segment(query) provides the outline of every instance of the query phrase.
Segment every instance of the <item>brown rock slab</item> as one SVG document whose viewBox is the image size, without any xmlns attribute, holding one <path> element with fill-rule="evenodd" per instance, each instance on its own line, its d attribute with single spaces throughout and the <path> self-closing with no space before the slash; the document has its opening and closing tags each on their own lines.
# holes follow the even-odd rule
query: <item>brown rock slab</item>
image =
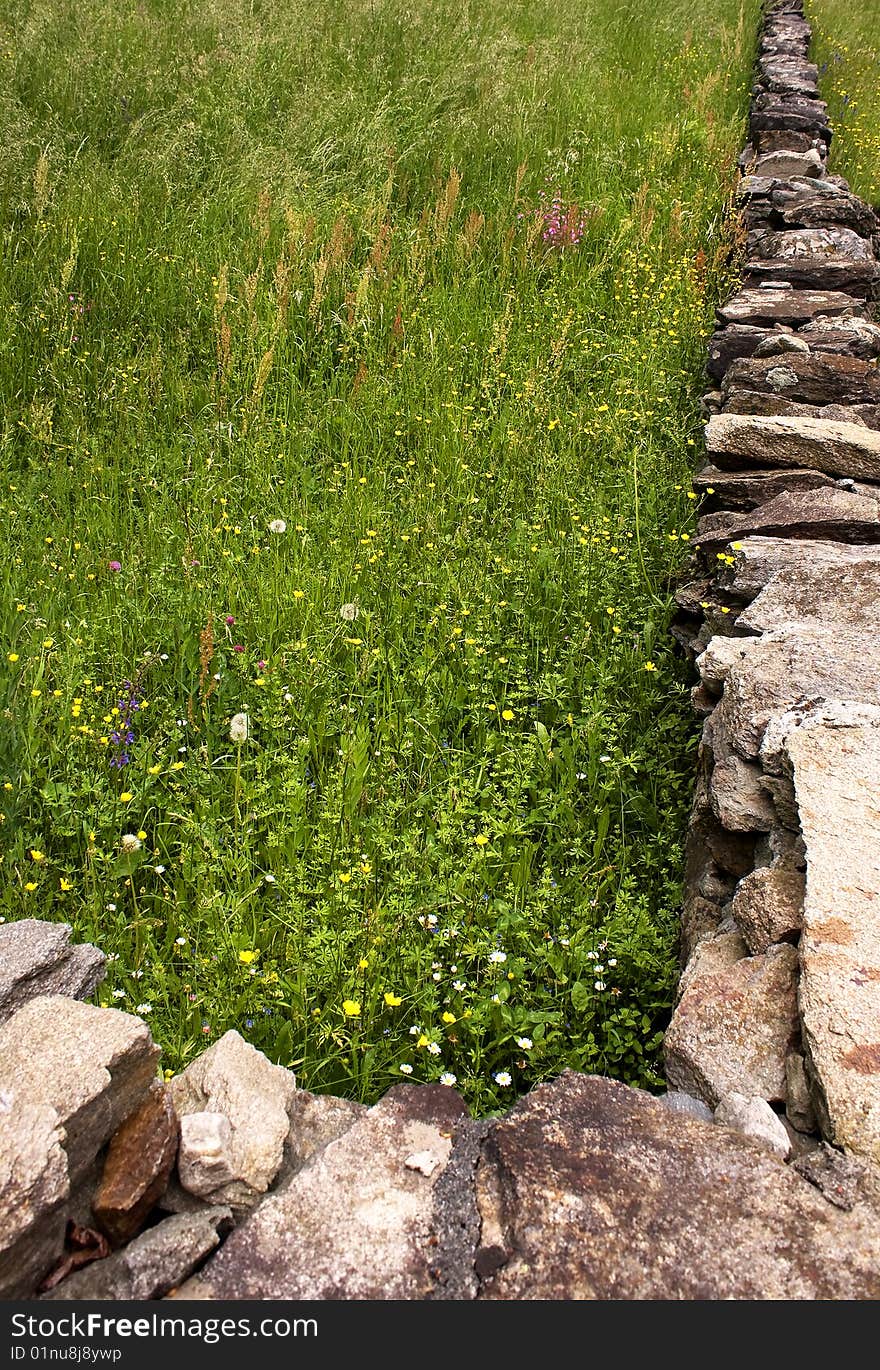
<svg viewBox="0 0 880 1370">
<path fill-rule="evenodd" d="M 806 469 L 776 469 L 740 471 L 723 470 L 710 465 L 701 469 L 694 478 L 693 488 L 701 497 L 700 509 L 708 513 L 723 510 L 730 512 L 747 512 L 767 503 L 781 493 L 825 488 L 834 485 L 834 478 L 825 473 Z"/>
<path fill-rule="evenodd" d="M 726 373 L 722 386 L 722 402 L 726 402 L 734 391 L 764 392 L 774 397 L 783 397 L 813 406 L 871 404 L 880 404 L 880 370 L 875 364 L 858 358 L 809 352 L 792 354 L 783 358 L 742 358 L 733 362 Z"/>
<path fill-rule="evenodd" d="M 766 954 L 737 960 L 734 964 L 696 978 L 681 997 L 666 1035 L 665 1044 L 667 1080 L 671 1086 L 694 1095 L 714 1108 L 724 1094 L 736 1092 L 777 1102 L 785 1099 L 785 1058 L 797 1041 L 798 1031 L 796 995 L 797 973 L 797 951 L 789 945 L 772 947 Z"/>
<path fill-rule="evenodd" d="M 139 1107 L 134 1110 L 111 1138 L 101 1180 L 92 1205 L 96 1223 L 114 1245 L 120 1245 L 134 1236 L 164 1194 L 177 1154 L 178 1122 L 167 1090 L 157 1080 Z"/>
<path fill-rule="evenodd" d="M 494 1299 L 639 1300 L 876 1298 L 880 1288 L 880 1237 L 875 1210 L 863 1200 L 849 1214 L 834 1206 L 773 1154 L 737 1134 L 682 1114 L 671 1114 L 659 1101 L 619 1083 L 568 1072 L 522 1099 L 506 1119 L 494 1125 L 484 1142 L 478 1169 L 478 1205 L 484 1239 L 475 1256 L 493 1271 L 482 1278 L 480 1297 Z"/>
<path fill-rule="evenodd" d="M 432 1246 L 434 1191 L 451 1155 L 453 1134 L 466 1115 L 464 1103 L 454 1091 L 439 1085 L 397 1085 L 337 1139 L 329 1143 L 297 1173 L 282 1192 L 268 1196 L 227 1240 L 222 1248 L 180 1292 L 182 1298 L 249 1299 L 421 1299 L 431 1294 L 436 1253 Z M 425 1153 L 438 1162 L 430 1175 L 406 1165 L 407 1159 Z"/>
<path fill-rule="evenodd" d="M 70 945 L 71 928 L 67 924 L 24 918 L 0 926 L 0 1023 L 4 1022 L 29 1000 L 39 996 L 59 994 L 81 999 L 89 997 L 103 978 L 105 971 L 105 956 L 99 949 L 89 944 Z"/>
<path fill-rule="evenodd" d="M 694 546 L 707 553 L 715 552 L 729 543 L 754 535 L 773 536 L 788 536 L 800 539 L 836 540 L 862 544 L 880 541 L 880 501 L 859 495 L 832 485 L 818 488 L 780 493 L 751 511 L 740 513 L 717 512 L 700 518 Z"/>
<path fill-rule="evenodd" d="M 805 324 L 796 335 L 807 342 L 812 352 L 846 355 L 867 360 L 876 359 L 880 354 L 880 326 L 865 318 L 820 316 Z"/>
<path fill-rule="evenodd" d="M 28 1298 L 33 1295 L 42 1277 L 55 1265 L 63 1252 L 66 1223 L 65 1207 L 70 1194 L 64 1132 L 57 1111 L 47 1104 L 30 1101 L 26 1091 L 4 1089 L 0 1094 L 0 1299 Z"/>
<path fill-rule="evenodd" d="M 821 177 L 824 173 L 824 160 L 815 148 L 802 152 L 780 150 L 755 157 L 753 173 L 757 176 L 787 178 L 796 177 Z"/>
<path fill-rule="evenodd" d="M 880 923 L 877 916 L 880 881 L 880 721 L 865 722 L 840 710 L 804 719 L 786 734 L 784 746 L 792 771 L 806 850 L 807 882 L 801 950 L 800 1010 L 809 1071 L 818 1088 L 821 1131 L 830 1142 L 875 1162 L 880 1161 Z"/>
<path fill-rule="evenodd" d="M 794 326 L 806 324 L 820 315 L 827 316 L 850 314 L 854 317 L 865 316 L 860 300 L 841 292 L 823 290 L 767 289 L 749 287 L 740 290 L 717 311 L 720 322 L 727 324 L 747 324 L 768 328 L 780 323 Z"/>
<path fill-rule="evenodd" d="M 710 777 L 709 792 L 711 806 L 722 827 L 729 833 L 768 833 L 774 824 L 774 808 L 769 796 L 761 784 L 762 776 L 760 767 L 733 754 L 714 764 Z"/>
<path fill-rule="evenodd" d="M 766 465 L 814 469 L 845 477 L 880 480 L 880 434 L 860 425 L 800 417 L 773 417 L 721 414 L 712 417 L 706 427 L 707 450 L 714 464 L 721 466 Z"/>
<path fill-rule="evenodd" d="M 723 971 L 748 955 L 748 947 L 738 930 L 724 932 L 720 931 L 699 941 L 695 947 L 682 973 L 678 989 L 679 998 L 700 978 L 707 975 L 715 975 Z"/>
<path fill-rule="evenodd" d="M 763 343 L 774 345 L 776 339 L 797 336 L 792 333 L 774 332 L 771 327 L 745 324 L 729 324 L 718 329 L 711 338 L 708 348 L 707 363 L 707 373 L 717 381 L 722 379 L 731 363 L 739 357 L 751 357 Z"/>
<path fill-rule="evenodd" d="M 847 568 L 877 563 L 880 559 L 880 546 L 856 546 L 820 540 L 810 541 L 785 538 L 755 536 L 740 540 L 732 550 L 734 565 L 721 571 L 718 578 L 719 584 L 727 593 L 743 602 L 751 601 L 776 575 L 784 571 L 818 571 L 824 568 L 840 568 L 845 575 Z"/>
<path fill-rule="evenodd" d="M 55 1109 L 64 1130 L 71 1186 L 75 1186 L 98 1152 L 143 1099 L 154 1080 L 159 1053 L 147 1027 L 139 1018 L 111 1009 L 100 1009 L 60 995 L 32 999 L 0 1028 L 0 1056 L 7 1079 L 14 1080 L 16 1093 L 34 1105 L 43 1104 Z"/>
<path fill-rule="evenodd" d="M 768 866 L 758 868 L 743 878 L 738 886 L 732 902 L 733 917 L 750 951 L 755 955 L 767 951 L 773 944 L 796 939 L 802 926 L 805 874 L 791 862 L 776 862 Z"/>
</svg>

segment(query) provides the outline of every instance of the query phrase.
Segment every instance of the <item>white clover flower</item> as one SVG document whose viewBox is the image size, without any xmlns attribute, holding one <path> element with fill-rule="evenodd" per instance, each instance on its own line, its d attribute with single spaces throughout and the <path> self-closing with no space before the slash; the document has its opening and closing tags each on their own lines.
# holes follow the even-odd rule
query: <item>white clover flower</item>
<svg viewBox="0 0 880 1370">
<path fill-rule="evenodd" d="M 115 912 L 117 908 L 116 902 L 108 902 L 105 906 L 106 910 L 111 912 Z M 118 955 L 114 958 L 118 960 Z"/>
<path fill-rule="evenodd" d="M 606 987 L 605 982 L 601 980 L 597 980 L 594 984 L 594 988 L 598 991 L 604 991 Z"/>
<path fill-rule="evenodd" d="M 617 964 L 617 958 L 609 958 L 608 963 L 607 963 L 609 967 L 615 967 Z"/>
<path fill-rule="evenodd" d="M 152 1010 L 152 1004 L 148 1002 L 144 1002 L 137 1005 L 135 1011 L 137 1015 L 149 1014 Z"/>
<path fill-rule="evenodd" d="M 457 1083 L 457 1076 L 450 1072 L 445 1072 L 440 1077 L 440 1084 L 451 1087 Z"/>
<path fill-rule="evenodd" d="M 495 950 L 489 954 L 488 959 L 490 963 L 500 964 L 506 962 L 507 958 L 507 954 L 503 951 Z"/>
<path fill-rule="evenodd" d="M 342 604 L 340 611 L 340 618 L 347 622 L 351 622 L 357 619 L 359 615 L 359 606 L 353 602 Z"/>
<path fill-rule="evenodd" d="M 274 534 L 280 535 L 286 532 L 287 526 L 286 521 L 280 518 L 277 518 L 270 521 L 268 525 L 268 531 Z"/>
<path fill-rule="evenodd" d="M 524 1036 L 515 1039 L 518 1046 L 524 1050 L 530 1050 L 533 1046 L 533 1042 L 531 1038 Z"/>
<path fill-rule="evenodd" d="M 501 1071 L 494 1074 L 494 1078 L 497 1084 L 503 1087 L 507 1087 L 511 1085 L 513 1079 L 508 1071 Z"/>
<path fill-rule="evenodd" d="M 413 1065 L 405 1063 L 400 1065 L 400 1071 L 407 1075 L 411 1075 L 413 1072 Z"/>
<path fill-rule="evenodd" d="M 427 1049 L 430 1054 L 436 1056 L 441 1054 L 441 1048 L 439 1044 L 435 1042 L 429 1042 L 427 1045 Z"/>
<path fill-rule="evenodd" d="M 142 845 L 141 841 L 136 834 L 128 833 L 123 835 L 120 841 L 120 846 L 123 853 L 128 854 L 133 854 L 140 850 Z"/>
<path fill-rule="evenodd" d="M 248 740 L 250 729 L 249 716 L 245 711 L 234 715 L 230 722 L 229 736 L 231 741 L 237 744 L 241 744 Z"/>
</svg>

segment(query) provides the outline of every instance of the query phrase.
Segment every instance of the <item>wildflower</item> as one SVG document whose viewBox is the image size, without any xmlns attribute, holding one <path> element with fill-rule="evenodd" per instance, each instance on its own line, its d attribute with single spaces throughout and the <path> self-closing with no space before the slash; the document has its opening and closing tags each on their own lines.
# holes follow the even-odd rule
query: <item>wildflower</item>
<svg viewBox="0 0 880 1370">
<path fill-rule="evenodd" d="M 486 834 L 478 834 L 474 839 L 475 844 L 479 847 L 482 847 L 488 844 L 490 839 Z"/>
<path fill-rule="evenodd" d="M 445 1011 L 441 1016 L 444 1023 L 449 1024 L 454 1024 L 456 1021 L 456 1016 L 449 1011 Z"/>
<path fill-rule="evenodd" d="M 507 958 L 507 954 L 500 950 L 494 950 L 489 955 L 488 959 L 490 963 L 499 964 L 506 962 Z"/>
<path fill-rule="evenodd" d="M 516 1042 L 519 1047 L 524 1050 L 530 1050 L 533 1045 L 532 1039 L 528 1037 L 516 1037 Z"/>
<path fill-rule="evenodd" d="M 439 1044 L 434 1042 L 429 1042 L 427 1045 L 427 1049 L 430 1054 L 435 1056 L 441 1054 L 441 1048 Z"/>
<path fill-rule="evenodd" d="M 154 866 L 154 871 L 157 875 L 161 875 L 165 873 L 165 869 L 164 865 L 159 864 L 159 865 Z"/>
<path fill-rule="evenodd" d="M 257 950 L 240 950 L 238 956 L 240 962 L 246 965 L 250 965 L 258 957 L 259 953 Z"/>
<path fill-rule="evenodd" d="M 12 663 L 16 663 L 19 659 L 19 654 L 13 652 L 9 653 L 7 659 Z"/>
<path fill-rule="evenodd" d="M 230 722 L 229 736 L 231 741 L 236 744 L 242 744 L 248 740 L 250 728 L 248 713 L 241 712 L 234 715 Z"/>
<path fill-rule="evenodd" d="M 501 1071 L 494 1074 L 494 1078 L 497 1084 L 503 1087 L 507 1087 L 511 1085 L 513 1079 L 508 1071 Z"/>
<path fill-rule="evenodd" d="M 466 983 L 459 980 L 453 981 L 453 989 L 459 993 L 463 992 L 466 988 Z"/>
<path fill-rule="evenodd" d="M 398 1007 L 402 1002 L 402 998 L 390 992 L 385 992 L 384 997 L 385 1004 L 389 1007 Z"/>
<path fill-rule="evenodd" d="M 130 802 L 133 798 L 133 793 L 125 791 L 120 794 L 120 801 L 124 803 Z"/>
<path fill-rule="evenodd" d="M 355 1017 L 360 1016 L 361 1010 L 361 1006 L 358 1002 L 350 1000 L 345 1000 L 342 1005 L 343 1011 L 346 1017 Z"/>
<path fill-rule="evenodd" d="M 514 711 L 509 708 L 502 710 L 501 717 L 506 721 L 512 721 L 514 718 Z"/>
<path fill-rule="evenodd" d="M 60 876 L 59 881 L 60 889 L 64 892 L 68 892 L 74 888 L 72 882 Z"/>
<path fill-rule="evenodd" d="M 647 672 L 653 672 L 657 670 L 656 666 L 654 662 L 649 660 L 644 663 L 644 670 Z"/>
<path fill-rule="evenodd" d="M 108 563 L 108 569 L 113 572 L 119 572 L 123 569 L 121 563 L 115 560 L 110 560 Z"/>
<path fill-rule="evenodd" d="M 265 884 L 272 884 L 276 883 L 276 879 L 274 875 L 270 874 L 266 874 L 263 878 Z"/>
<path fill-rule="evenodd" d="M 133 854 L 140 850 L 142 845 L 141 839 L 135 833 L 128 833 L 123 835 L 120 841 L 121 850 L 126 854 Z"/>
<path fill-rule="evenodd" d="M 26 882 L 24 887 L 26 891 L 30 892 L 35 891 L 38 887 L 36 882 Z"/>
<path fill-rule="evenodd" d="M 351 622 L 358 618 L 359 612 L 359 606 L 352 602 L 343 604 L 340 609 L 340 616 L 344 621 Z"/>
<path fill-rule="evenodd" d="M 594 983 L 594 988 L 598 991 L 604 991 L 606 985 L 604 981 L 600 980 L 596 980 Z"/>
<path fill-rule="evenodd" d="M 409 1030 L 409 1035 L 413 1036 L 417 1036 L 421 1034 L 422 1030 L 419 1025 L 412 1025 Z"/>
<path fill-rule="evenodd" d="M 31 849 L 30 854 L 33 861 L 38 864 L 45 860 L 45 854 L 36 849 Z"/>
<path fill-rule="evenodd" d="M 126 997 L 126 992 L 122 989 L 115 989 L 112 993 L 112 997 L 116 999 L 122 999 Z"/>
<path fill-rule="evenodd" d="M 285 533 L 287 526 L 285 520 L 277 518 L 270 521 L 268 525 L 269 532 L 278 535 Z"/>
<path fill-rule="evenodd" d="M 187 938 L 180 936 L 175 941 L 175 945 L 179 946 L 183 946 L 187 944 Z"/>
<path fill-rule="evenodd" d="M 413 1065 L 406 1063 L 400 1065 L 400 1072 L 410 1076 L 413 1072 Z"/>
<path fill-rule="evenodd" d="M 137 1005 L 135 1011 L 139 1015 L 149 1014 L 152 1010 L 152 1004 L 148 1002 L 144 1002 Z"/>
<path fill-rule="evenodd" d="M 457 1076 L 450 1072 L 444 1072 L 440 1077 L 440 1084 L 450 1087 L 454 1086 L 457 1082 Z"/>
</svg>

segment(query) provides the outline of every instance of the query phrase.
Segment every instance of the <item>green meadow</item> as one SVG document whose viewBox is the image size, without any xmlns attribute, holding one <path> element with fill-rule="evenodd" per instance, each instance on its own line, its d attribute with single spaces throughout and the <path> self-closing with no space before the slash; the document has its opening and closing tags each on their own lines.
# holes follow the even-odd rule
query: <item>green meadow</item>
<svg viewBox="0 0 880 1370">
<path fill-rule="evenodd" d="M 822 95 L 827 100 L 834 133 L 830 162 L 832 171 L 847 178 L 856 193 L 876 207 L 880 201 L 880 17 L 874 0 L 807 0 L 807 15 L 813 27 L 813 60 L 819 64 Z"/>
<path fill-rule="evenodd" d="M 0 632 L 0 915 L 65 921 L 112 956 L 99 1002 L 143 1015 L 173 1072 L 231 1027 L 296 1072 L 302 1085 L 372 1100 L 399 1079 L 452 1081 L 483 1112 L 568 1065 L 651 1087 L 661 1084 L 660 1043 L 676 983 L 681 851 L 696 747 L 686 670 L 669 637 L 672 580 L 688 554 L 705 340 L 737 259 L 729 212 L 757 32 L 758 0 L 679 0 L 331 1 L 317 8 L 297 0 L 0 1 Z"/>
</svg>

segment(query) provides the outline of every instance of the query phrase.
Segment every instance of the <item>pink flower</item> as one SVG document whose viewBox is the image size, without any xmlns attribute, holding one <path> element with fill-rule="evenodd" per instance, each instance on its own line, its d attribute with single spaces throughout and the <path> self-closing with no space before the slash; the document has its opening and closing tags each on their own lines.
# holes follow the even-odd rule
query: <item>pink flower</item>
<svg viewBox="0 0 880 1370">
<path fill-rule="evenodd" d="M 122 568 L 121 563 L 115 560 L 109 560 L 108 565 L 109 569 L 114 572 L 120 572 Z"/>
<path fill-rule="evenodd" d="M 235 624 L 236 620 L 234 616 L 228 614 L 225 619 L 225 623 L 230 626 Z"/>
<path fill-rule="evenodd" d="M 244 652 L 245 649 L 243 645 L 239 644 L 233 645 L 233 651 L 239 653 Z"/>
</svg>

